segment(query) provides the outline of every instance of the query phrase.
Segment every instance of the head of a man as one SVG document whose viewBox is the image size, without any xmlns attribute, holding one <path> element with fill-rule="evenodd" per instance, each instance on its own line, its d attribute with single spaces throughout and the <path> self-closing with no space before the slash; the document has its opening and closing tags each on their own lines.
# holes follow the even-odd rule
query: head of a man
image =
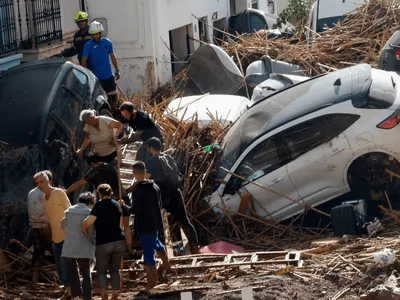
<svg viewBox="0 0 400 300">
<path fill-rule="evenodd" d="M 121 114 L 125 119 L 130 120 L 135 117 L 135 112 L 133 104 L 129 102 L 124 102 L 120 105 L 119 109 Z"/>
<path fill-rule="evenodd" d="M 101 157 L 98 155 L 93 153 L 87 156 L 86 161 L 92 168 L 97 168 L 101 163 Z"/>
<path fill-rule="evenodd" d="M 50 186 L 50 180 L 47 174 L 43 171 L 36 173 L 33 178 L 36 185 L 39 189 L 41 192 L 45 193 L 49 190 Z"/>
<path fill-rule="evenodd" d="M 80 114 L 80 121 L 91 126 L 95 126 L 96 122 L 96 115 L 95 110 L 89 109 L 84 109 L 86 110 L 82 110 Z"/>
<path fill-rule="evenodd" d="M 96 199 L 95 195 L 93 193 L 89 192 L 84 192 L 79 195 L 77 201 L 79 202 L 77 203 L 82 203 L 88 206 L 93 205 L 95 203 Z"/>
<path fill-rule="evenodd" d="M 161 143 L 160 139 L 156 137 L 151 137 L 153 138 L 148 139 L 146 143 L 147 143 L 147 151 L 153 156 L 159 154 L 161 151 Z"/>
<path fill-rule="evenodd" d="M 145 163 L 141 161 L 137 161 L 132 165 L 132 169 L 134 177 L 137 181 L 141 181 L 145 179 L 146 169 Z"/>
</svg>

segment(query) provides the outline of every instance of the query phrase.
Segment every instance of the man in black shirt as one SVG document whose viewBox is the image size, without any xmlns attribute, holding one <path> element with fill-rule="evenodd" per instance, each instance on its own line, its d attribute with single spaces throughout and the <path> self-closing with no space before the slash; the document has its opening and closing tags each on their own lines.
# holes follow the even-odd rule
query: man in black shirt
<svg viewBox="0 0 400 300">
<path fill-rule="evenodd" d="M 173 158 L 167 154 L 161 154 L 161 143 L 159 139 L 155 138 L 150 138 L 147 142 L 147 150 L 152 156 L 147 165 L 147 178 L 153 179 L 160 188 L 161 192 L 163 208 L 165 208 L 181 226 L 187 237 L 190 243 L 190 249 L 192 254 L 196 254 L 199 253 L 199 245 L 196 231 L 189 219 L 186 210 L 179 183 L 178 177 L 179 171 Z"/>
<path fill-rule="evenodd" d="M 142 161 L 145 163 L 147 163 L 151 156 L 147 153 L 147 140 L 153 137 L 159 138 L 162 145 L 163 138 L 161 132 L 159 128 L 155 123 L 153 119 L 146 113 L 142 111 L 134 110 L 133 104 L 129 102 L 124 102 L 119 108 L 122 116 L 121 123 L 128 124 L 136 132 L 133 136 L 129 138 L 124 138 L 119 140 L 119 143 L 123 144 L 127 144 L 139 141 L 143 142 L 139 148 L 136 155 L 136 161 Z"/>
<path fill-rule="evenodd" d="M 157 284 L 158 274 L 154 255 L 156 250 L 163 263 L 162 267 L 169 272 L 171 268 L 164 246 L 158 237 L 158 232 L 162 227 L 161 204 L 161 196 L 159 187 L 151 180 L 146 180 L 146 173 L 145 164 L 138 160 L 132 167 L 135 179 L 138 181 L 132 191 L 132 207 L 129 207 L 131 213 L 135 215 L 135 224 L 143 250 L 144 265 L 146 266 L 147 282 L 146 290 L 150 290 Z M 124 208 L 128 207 L 121 202 L 121 206 Z"/>
<path fill-rule="evenodd" d="M 86 161 L 91 167 L 89 171 L 78 181 L 71 185 L 66 191 L 67 194 L 74 192 L 85 186 L 87 184 L 91 184 L 91 190 L 96 190 L 100 184 L 109 184 L 111 187 L 113 192 L 113 196 L 112 196 L 114 200 L 119 200 L 119 188 L 123 189 L 122 190 L 122 198 L 126 203 L 130 203 L 129 197 L 118 178 L 118 172 L 116 168 L 111 163 L 109 164 L 102 162 L 100 156 L 92 154 L 87 157 Z M 123 210 L 123 219 L 124 231 L 126 238 L 126 242 L 128 254 L 132 254 L 132 233 L 129 224 L 129 218 L 130 214 L 127 210 Z"/>
</svg>

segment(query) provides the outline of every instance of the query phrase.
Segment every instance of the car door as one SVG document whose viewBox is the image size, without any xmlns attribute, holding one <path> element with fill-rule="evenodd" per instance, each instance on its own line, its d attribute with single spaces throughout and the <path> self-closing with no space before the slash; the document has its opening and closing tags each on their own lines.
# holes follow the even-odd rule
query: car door
<svg viewBox="0 0 400 300">
<path fill-rule="evenodd" d="M 353 152 L 348 141 L 343 132 L 357 120 L 358 116 L 347 114 L 330 114 L 315 118 L 301 123 L 286 130 L 282 133 L 284 142 L 291 160 L 287 165 L 287 169 L 288 175 L 298 192 L 304 203 L 313 206 L 338 196 L 346 192 L 344 177 L 344 169 L 347 162 L 353 157 Z M 294 207 L 290 209 L 292 213 L 297 209 Z"/>
<path fill-rule="evenodd" d="M 281 135 L 275 135 L 275 136 L 257 141 L 250 146 L 241 157 L 244 157 L 232 172 L 246 179 L 242 180 L 232 176 L 229 180 L 224 192 L 232 195 L 232 191 L 238 190 L 242 193 L 248 193 L 252 195 L 255 212 L 262 217 L 268 217 L 277 221 L 281 218 L 276 213 L 286 206 L 293 202 L 281 195 L 297 200 L 299 196 L 296 189 L 288 177 L 285 164 L 287 158 L 282 150 Z M 268 189 L 264 189 L 245 180 L 250 180 Z"/>
</svg>

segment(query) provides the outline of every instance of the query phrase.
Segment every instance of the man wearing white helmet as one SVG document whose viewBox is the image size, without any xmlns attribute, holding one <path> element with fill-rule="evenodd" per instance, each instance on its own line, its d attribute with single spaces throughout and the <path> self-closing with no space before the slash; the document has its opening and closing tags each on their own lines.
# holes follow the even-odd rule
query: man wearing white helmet
<svg viewBox="0 0 400 300">
<path fill-rule="evenodd" d="M 89 63 L 90 67 L 90 70 L 96 75 L 99 80 L 101 85 L 107 94 L 108 96 L 108 101 L 114 113 L 118 112 L 117 101 L 116 82 L 114 81 L 120 79 L 120 72 L 116 55 L 115 55 L 112 43 L 109 39 L 101 36 L 104 29 L 101 23 L 94 21 L 89 25 L 89 34 L 92 36 L 92 40 L 88 41 L 85 45 L 82 56 L 82 66 L 86 68 Z M 115 70 L 115 78 L 112 71 L 110 63 L 110 57 Z"/>
</svg>

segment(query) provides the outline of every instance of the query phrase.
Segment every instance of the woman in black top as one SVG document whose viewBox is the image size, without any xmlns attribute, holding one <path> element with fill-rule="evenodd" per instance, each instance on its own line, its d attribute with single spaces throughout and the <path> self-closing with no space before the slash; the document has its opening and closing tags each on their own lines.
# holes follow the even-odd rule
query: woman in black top
<svg viewBox="0 0 400 300">
<path fill-rule="evenodd" d="M 125 236 L 120 226 L 120 219 L 122 215 L 121 208 L 117 201 L 111 199 L 112 195 L 112 190 L 109 184 L 101 184 L 97 189 L 100 201 L 95 204 L 91 211 L 90 215 L 83 222 L 82 227 L 85 233 L 87 228 L 94 224 L 96 231 L 96 249 L 95 253 L 96 259 L 96 266 L 98 282 L 102 299 L 107 299 L 107 286 L 108 288 L 107 272 L 109 271 L 111 279 L 112 293 L 112 300 L 117 299 L 120 287 L 120 276 L 119 271 L 121 260 L 125 252 Z"/>
</svg>

